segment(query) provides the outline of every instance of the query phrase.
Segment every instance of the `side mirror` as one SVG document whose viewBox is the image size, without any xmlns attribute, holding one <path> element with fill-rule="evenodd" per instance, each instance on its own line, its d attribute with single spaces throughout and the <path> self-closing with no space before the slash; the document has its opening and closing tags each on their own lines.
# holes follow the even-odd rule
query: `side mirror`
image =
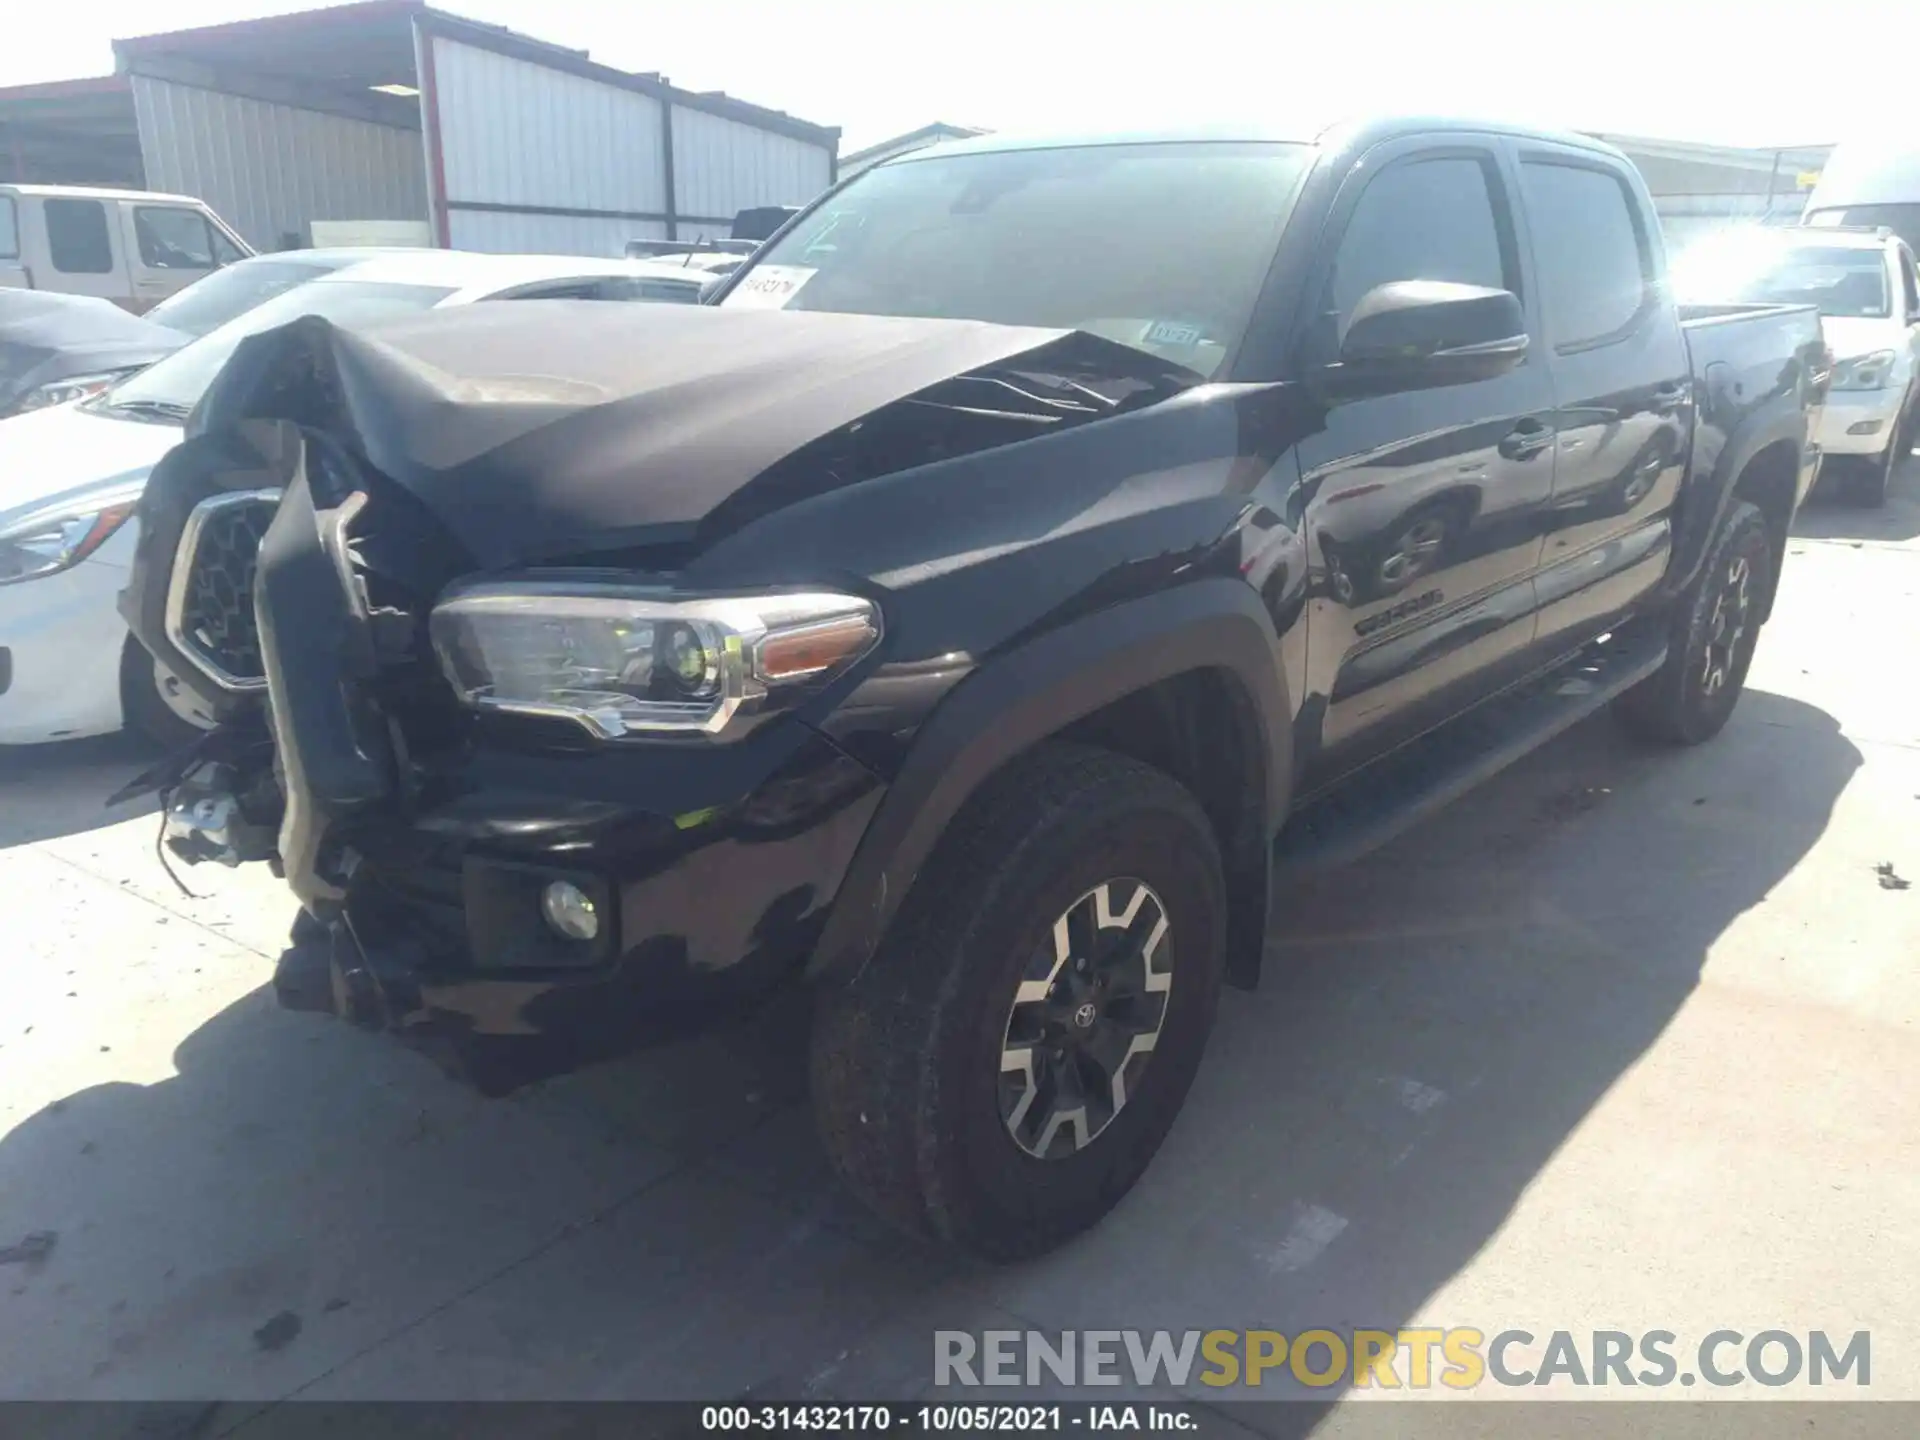
<svg viewBox="0 0 1920 1440">
<path fill-rule="evenodd" d="M 1529 340 L 1523 306 L 1512 292 L 1449 282 L 1400 280 L 1375 287 L 1358 301 L 1340 336 L 1338 367 L 1331 377 L 1339 390 L 1351 394 L 1375 394 L 1459 384 L 1497 377 L 1517 367 L 1527 355 Z"/>
</svg>

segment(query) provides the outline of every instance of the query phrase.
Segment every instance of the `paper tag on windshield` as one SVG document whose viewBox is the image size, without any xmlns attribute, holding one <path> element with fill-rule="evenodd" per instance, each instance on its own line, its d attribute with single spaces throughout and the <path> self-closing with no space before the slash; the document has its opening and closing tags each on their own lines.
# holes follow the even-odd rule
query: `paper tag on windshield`
<svg viewBox="0 0 1920 1440">
<path fill-rule="evenodd" d="M 1200 344 L 1204 337 L 1199 326 L 1165 320 L 1156 320 L 1147 326 L 1141 338 L 1141 344 L 1180 348 L 1191 348 Z"/>
<path fill-rule="evenodd" d="M 765 264 L 753 268 L 724 300 L 723 307 L 750 308 L 783 308 L 816 272 L 815 267 Z"/>
</svg>

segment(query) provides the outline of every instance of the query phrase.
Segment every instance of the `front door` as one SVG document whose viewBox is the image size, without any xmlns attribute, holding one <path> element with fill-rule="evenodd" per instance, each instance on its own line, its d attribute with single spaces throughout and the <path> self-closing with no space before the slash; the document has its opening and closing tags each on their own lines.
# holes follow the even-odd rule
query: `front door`
<svg viewBox="0 0 1920 1440">
<path fill-rule="evenodd" d="M 1529 646 L 1535 619 L 1533 577 L 1541 552 L 1542 523 L 1553 493 L 1553 395 L 1546 363 L 1534 352 L 1517 369 L 1491 380 L 1351 400 L 1331 406 L 1323 429 L 1299 445 L 1310 561 L 1319 580 L 1309 607 L 1307 692 L 1299 750 L 1309 786 L 1419 731 L 1494 687 Z M 1306 349 L 1308 363 L 1328 353 L 1356 302 L 1377 285 L 1410 279 L 1458 282 L 1511 290 L 1522 297 L 1534 327 L 1510 196 L 1491 142 L 1450 137 L 1382 147 L 1363 158 L 1337 198 L 1328 227 L 1332 247 Z"/>
</svg>

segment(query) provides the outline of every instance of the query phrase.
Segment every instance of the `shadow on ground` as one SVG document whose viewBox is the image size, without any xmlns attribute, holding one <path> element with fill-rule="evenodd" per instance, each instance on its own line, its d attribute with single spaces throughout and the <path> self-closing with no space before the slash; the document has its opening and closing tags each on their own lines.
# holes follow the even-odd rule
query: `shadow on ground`
<svg viewBox="0 0 1920 1440">
<path fill-rule="evenodd" d="M 0 1327 L 15 1337 L 1 1392 L 31 1396 L 582 1399 L 755 1395 L 871 1399 L 928 1393 L 934 1329 L 1398 1326 L 1489 1243 L 1521 1195 L 1610 1086 L 1649 1049 L 1695 987 L 1708 948 L 1813 847 L 1861 757 L 1824 712 L 1769 693 L 1750 693 L 1717 743 L 1682 755 L 1636 752 L 1597 718 L 1366 862 L 1280 897 L 1267 981 L 1255 995 L 1231 994 L 1188 1110 L 1141 1186 L 1097 1231 L 1038 1263 L 990 1271 L 929 1254 L 878 1229 L 832 1184 L 804 1110 L 803 1016 L 793 1004 L 729 1031 L 491 1102 L 470 1098 L 385 1041 L 272 1008 L 259 992 L 210 1019 L 178 1047 L 173 1078 L 86 1090 L 31 1117 L 0 1145 L 0 1208 L 18 1227 L 60 1229 L 59 1249 L 41 1265 L 0 1274 Z M 1264 1413 L 1263 1426 L 1302 1433 L 1322 1416 L 1319 1402 Z"/>
<path fill-rule="evenodd" d="M 1901 465 L 1892 480 L 1886 505 L 1870 509 L 1853 504 L 1841 491 L 1842 467 L 1828 461 L 1816 490 L 1799 512 L 1793 532 L 1797 538 L 1868 541 L 1882 543 L 1900 543 L 1920 538 L 1920 461 L 1910 455 Z"/>
<path fill-rule="evenodd" d="M 153 811 L 151 797 L 109 810 L 104 802 L 114 792 L 160 756 L 153 746 L 125 732 L 95 739 L 28 746 L 0 746 L 0 849 L 88 831 Z"/>
</svg>

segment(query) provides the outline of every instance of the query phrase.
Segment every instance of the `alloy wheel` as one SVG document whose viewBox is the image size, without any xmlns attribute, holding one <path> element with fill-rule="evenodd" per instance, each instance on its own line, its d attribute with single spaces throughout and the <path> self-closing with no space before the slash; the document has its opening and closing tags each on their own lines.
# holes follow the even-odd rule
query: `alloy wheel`
<svg viewBox="0 0 1920 1440">
<path fill-rule="evenodd" d="M 1704 697 L 1713 698 L 1726 686 L 1737 663 L 1740 645 L 1746 633 L 1751 613 L 1750 581 L 1752 568 L 1746 554 L 1736 554 L 1729 563 L 1717 592 L 1709 622 L 1700 677 L 1701 691 Z"/>
<path fill-rule="evenodd" d="M 1001 1049 L 999 1083 L 1000 1113 L 1010 1136 L 1027 1154 L 1040 1159 L 1061 1159 L 1085 1149 L 1108 1127 L 1138 1089 L 1165 1022 L 1173 977 L 1173 944 L 1166 907 L 1157 893 L 1139 880 L 1116 878 L 1090 889 L 1054 921 L 1048 940 L 1031 959 L 1010 1005 Z"/>
</svg>

